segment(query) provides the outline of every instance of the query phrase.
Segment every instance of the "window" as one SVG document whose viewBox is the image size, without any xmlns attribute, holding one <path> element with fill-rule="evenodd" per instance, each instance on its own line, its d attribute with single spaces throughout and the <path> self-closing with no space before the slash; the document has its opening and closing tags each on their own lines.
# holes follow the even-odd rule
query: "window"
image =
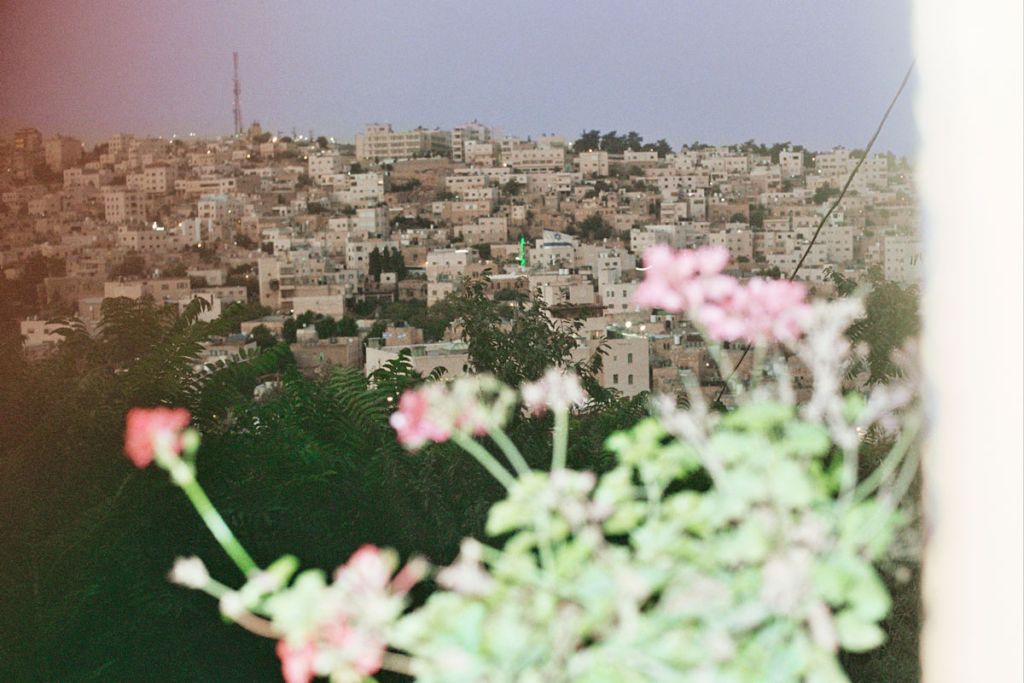
<svg viewBox="0 0 1024 683">
<path fill-rule="evenodd" d="M 629 385 L 633 385 L 634 376 L 631 374 L 629 374 L 627 378 L 627 382 Z"/>
<path fill-rule="evenodd" d="M 633 363 L 633 355 L 632 353 L 628 353 L 627 356 L 627 362 L 629 363 Z"/>
<path fill-rule="evenodd" d="M 613 374 L 612 381 L 613 384 L 617 384 L 619 381 L 618 377 L 619 378 L 618 374 Z"/>
</svg>

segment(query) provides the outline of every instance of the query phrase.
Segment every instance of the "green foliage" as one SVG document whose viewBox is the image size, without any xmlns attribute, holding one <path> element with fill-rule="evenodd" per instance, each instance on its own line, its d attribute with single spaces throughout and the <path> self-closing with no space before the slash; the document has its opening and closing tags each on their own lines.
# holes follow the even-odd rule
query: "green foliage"
<svg viewBox="0 0 1024 683">
<path fill-rule="evenodd" d="M 257 348 L 262 351 L 266 350 L 276 345 L 277 342 L 272 332 L 264 325 L 259 325 L 252 329 L 251 335 L 253 340 L 257 345 Z"/>
<path fill-rule="evenodd" d="M 838 196 L 840 190 L 828 184 L 825 184 L 818 188 L 815 192 L 812 198 L 812 202 L 817 205 L 823 204 L 831 198 Z"/>
<path fill-rule="evenodd" d="M 462 338 L 467 342 L 470 365 L 475 373 L 491 373 L 508 386 L 517 387 L 524 382 L 538 380 L 547 368 L 554 366 L 573 368 L 587 384 L 594 379 L 595 369 L 600 367 L 600 354 L 584 362 L 573 362 L 571 355 L 577 344 L 576 334 L 583 324 L 579 321 L 569 322 L 554 320 L 547 315 L 545 303 L 537 297 L 510 305 L 494 301 L 486 296 L 484 282 L 471 279 L 445 301 L 461 322 Z M 595 389 L 592 383 L 587 389 Z"/>
<path fill-rule="evenodd" d="M 749 219 L 750 225 L 754 228 L 763 228 L 764 220 L 767 212 L 765 206 L 758 204 L 752 204 L 749 209 Z"/>
<path fill-rule="evenodd" d="M 456 312 L 451 304 L 445 301 L 440 302 L 428 308 L 424 302 L 399 301 L 385 304 L 379 314 L 379 319 L 395 323 L 399 323 L 424 330 L 424 338 L 427 343 L 438 341 L 442 338 L 446 330 L 456 316 Z"/>
<path fill-rule="evenodd" d="M 630 131 L 624 135 L 618 135 L 616 131 L 611 131 L 602 135 L 599 130 L 584 130 L 573 144 L 572 150 L 577 153 L 589 151 L 603 150 L 613 154 L 622 154 L 625 150 L 638 151 L 656 151 L 659 157 L 663 158 L 673 152 L 671 145 L 663 138 L 654 143 L 643 143 L 643 137 L 634 131 Z"/>
<path fill-rule="evenodd" d="M 258 244 L 247 235 L 243 233 L 236 233 L 234 236 L 234 241 L 239 246 L 248 249 L 258 249 Z"/>
<path fill-rule="evenodd" d="M 390 247 L 386 247 L 382 252 L 379 248 L 375 247 L 370 253 L 368 257 L 369 263 L 369 275 L 379 282 L 381 273 L 386 272 L 396 273 L 399 280 L 403 279 L 407 273 L 407 269 L 404 262 L 404 257 L 398 248 Z"/>
<path fill-rule="evenodd" d="M 846 506 L 834 479 L 819 474 L 827 469 L 833 439 L 825 425 L 800 421 L 792 404 L 754 399 L 716 422 L 704 423 L 700 415 L 646 419 L 606 440 L 618 464 L 596 481 L 590 472 L 525 472 L 489 511 L 486 533 L 506 539 L 498 551 L 470 543 L 457 564 L 459 577 L 475 577 L 436 594 L 398 622 L 393 643 L 416 658 L 417 680 L 564 680 L 568 670 L 573 681 L 687 681 L 689 672 L 711 680 L 746 681 L 848 680 L 836 655 L 837 646 L 853 654 L 877 648 L 887 637 L 879 624 L 893 608 L 888 590 L 872 563 L 884 552 L 901 520 L 890 504 L 874 498 Z M 690 420 L 710 438 L 684 439 L 669 426 Z M 703 472 L 708 484 L 686 485 Z"/>
<path fill-rule="evenodd" d="M 134 470 L 121 453 L 125 411 L 138 404 L 187 406 L 204 434 L 199 477 L 232 526 L 260 563 L 271 561 L 283 546 L 294 550 L 304 566 L 329 571 L 364 542 L 394 547 L 404 556 L 420 552 L 439 565 L 454 560 L 462 536 L 483 535 L 487 508 L 504 495 L 500 487 L 448 444 L 432 446 L 411 458 L 402 452 L 387 421 L 401 392 L 424 381 L 403 357 L 366 378 L 356 370 L 339 370 L 316 382 L 297 374 L 286 345 L 265 343 L 239 361 L 194 369 L 204 340 L 230 331 L 257 308 L 207 324 L 197 319 L 206 304 L 196 299 L 183 313 L 125 299 L 105 302 L 100 335 L 90 339 L 79 322 L 67 321 L 64 342 L 50 359 L 29 365 L 16 344 L 0 336 L 0 379 L 18 391 L 0 391 L 0 509 L 6 561 L 0 584 L 0 676 L 5 680 L 276 680 L 280 669 L 269 642 L 254 639 L 215 618 L 208 601 L 167 583 L 164 577 L 175 556 L 194 552 L 206 558 L 214 575 L 237 579 L 187 505 L 164 479 Z M 573 324 L 551 322 L 536 300 L 509 305 L 487 300 L 481 288 L 472 286 L 432 310 L 436 323 L 461 317 L 478 334 L 469 340 L 476 361 L 515 382 L 533 378 L 550 362 L 567 365 Z M 804 481 L 778 459 L 810 456 L 828 465 L 813 430 L 785 429 L 771 406 L 722 421 L 722 448 L 729 453 L 757 452 L 769 494 L 781 501 L 800 501 L 835 482 L 834 476 Z M 604 444 L 612 433 L 634 424 L 647 410 L 646 396 L 623 399 L 600 392 L 594 378 L 601 355 L 575 366 L 597 400 L 571 419 L 570 466 L 607 474 L 602 495 L 622 495 L 624 477 Z M 685 475 L 666 489 L 666 503 L 659 525 L 699 524 L 684 493 L 711 489 L 705 471 L 693 469 L 692 454 L 675 445 L 663 467 L 651 455 L 665 439 L 644 425 L 630 434 L 628 460 L 638 482 Z M 823 583 L 844 613 L 841 637 L 850 648 L 864 648 L 878 637 L 872 627 L 885 606 L 873 574 L 854 562 L 824 571 Z M 463 637 L 485 644 L 507 642 L 521 615 L 543 618 L 545 611 L 511 593 L 499 620 L 471 605 L 447 603 L 448 610 L 469 610 Z M 519 417 L 507 429 L 529 463 L 537 468 L 550 461 L 551 417 Z M 578 576 L 576 594 L 599 620 L 613 598 L 598 567 Z M 746 557 L 760 541 L 738 533 L 712 556 Z M 871 546 L 856 518 L 871 510 L 857 506 L 844 526 L 843 544 Z M 625 513 L 614 521 L 618 532 L 634 537 L 647 518 Z M 633 675 L 610 657 L 594 673 L 622 681 Z M 751 501 L 760 496 L 757 478 L 733 477 Z M 587 558 L 585 545 L 566 542 L 558 557 Z M 255 402 L 252 389 L 271 377 L 280 387 Z M 895 606 L 913 633 L 913 596 Z M 779 634 L 766 628 L 752 647 L 760 651 Z M 517 649 L 508 653 L 510 668 L 526 660 Z M 402 318 L 423 306 L 407 303 Z M 688 586 L 692 577 L 681 576 L 673 585 Z M 753 649 L 744 661 L 756 670 Z M 438 594 L 432 604 L 444 606 L 446 598 Z M 289 317 L 292 337 L 299 320 Z"/>
<path fill-rule="evenodd" d="M 390 188 L 392 192 L 408 192 L 419 188 L 423 183 L 417 178 L 411 178 L 403 181 L 393 181 Z"/>
<path fill-rule="evenodd" d="M 614 228 L 604 220 L 600 214 L 595 213 L 585 219 L 576 226 L 577 233 L 585 239 L 591 241 L 595 241 L 614 236 L 615 232 Z"/>
<path fill-rule="evenodd" d="M 358 370 L 338 370 L 322 383 L 306 379 L 293 371 L 286 345 L 275 345 L 235 363 L 221 363 L 199 374 L 194 369 L 201 343 L 209 334 L 224 333 L 230 322 L 198 323 L 203 304 L 195 303 L 182 315 L 144 303 L 114 299 L 106 304 L 101 335 L 91 340 L 79 325 L 69 324 L 65 341 L 54 356 L 36 365 L 26 365 L 15 346 L 0 348 L 0 368 L 5 386 L 20 386 L 17 392 L 0 392 L 0 474 L 6 483 L 0 495 L 5 514 L 0 522 L 7 560 L 0 586 L 0 676 L 5 680 L 152 680 L 156 671 L 160 680 L 275 681 L 280 671 L 270 643 L 251 640 L 211 616 L 207 605 L 164 579 L 174 557 L 194 551 L 211 558 L 211 570 L 228 579 L 233 570 L 217 557 L 203 527 L 175 490 L 150 472 L 136 472 L 121 453 L 125 412 L 135 405 L 180 405 L 189 408 L 204 435 L 199 478 L 258 561 L 268 561 L 280 547 L 294 548 L 304 565 L 330 569 L 365 542 L 391 546 L 406 554 L 418 551 L 439 562 L 452 561 L 461 536 L 480 532 L 487 503 L 501 494 L 473 463 L 455 459 L 443 445 L 412 459 L 403 454 L 387 421 L 399 392 L 422 381 L 404 358 L 373 374 L 372 388 Z M 256 403 L 251 390 L 267 376 L 280 377 L 282 387 Z M 546 428 L 525 423 L 544 448 L 550 447 Z"/>
</svg>

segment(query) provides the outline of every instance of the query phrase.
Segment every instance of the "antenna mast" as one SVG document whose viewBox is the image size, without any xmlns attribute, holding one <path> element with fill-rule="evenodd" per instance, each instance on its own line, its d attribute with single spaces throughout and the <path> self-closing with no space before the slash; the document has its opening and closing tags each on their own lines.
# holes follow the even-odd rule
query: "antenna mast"
<svg viewBox="0 0 1024 683">
<path fill-rule="evenodd" d="M 234 108 L 233 106 L 234 124 L 234 131 L 235 135 L 241 135 L 243 126 L 240 99 L 241 92 L 239 74 L 239 57 L 236 50 L 233 54 L 234 77 L 233 82 Z"/>
</svg>

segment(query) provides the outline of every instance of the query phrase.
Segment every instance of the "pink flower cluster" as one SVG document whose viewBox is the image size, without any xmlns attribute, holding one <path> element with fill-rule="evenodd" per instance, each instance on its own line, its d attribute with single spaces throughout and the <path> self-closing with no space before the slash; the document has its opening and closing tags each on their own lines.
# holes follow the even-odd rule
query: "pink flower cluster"
<svg viewBox="0 0 1024 683">
<path fill-rule="evenodd" d="M 357 679 L 377 673 L 382 666 L 387 645 L 385 631 L 387 624 L 399 616 L 404 606 L 403 597 L 425 574 L 428 568 L 422 560 L 413 560 L 392 578 L 395 562 L 394 556 L 372 545 L 364 545 L 352 555 L 348 561 L 336 570 L 333 584 L 326 589 L 332 595 L 323 597 L 325 601 L 337 600 L 338 609 L 332 610 L 331 619 L 320 625 L 314 634 L 306 634 L 299 638 L 284 638 L 279 641 L 276 650 L 282 664 L 282 673 L 286 683 L 309 683 L 315 675 L 355 673 Z"/>
<path fill-rule="evenodd" d="M 428 442 L 441 443 L 451 438 L 453 434 L 460 433 L 480 436 L 495 428 L 503 425 L 510 409 L 515 402 L 515 394 L 491 375 L 478 375 L 470 377 L 460 377 L 448 384 L 432 383 L 416 389 L 406 390 L 400 398 L 398 409 L 390 418 L 390 424 L 396 430 L 399 441 L 409 450 L 417 450 Z"/>
<path fill-rule="evenodd" d="M 396 431 L 399 441 L 410 450 L 416 450 L 429 442 L 442 443 L 451 437 L 451 427 L 432 413 L 431 406 L 438 397 L 436 388 L 441 385 L 429 385 L 423 388 L 406 390 L 400 397 L 398 410 L 391 415 L 389 422 Z"/>
<path fill-rule="evenodd" d="M 720 247 L 676 251 L 665 245 L 656 245 L 645 250 L 646 277 L 634 294 L 634 303 L 671 312 L 689 311 L 695 321 L 704 326 L 711 337 L 719 341 L 745 340 L 754 343 L 789 342 L 802 335 L 812 308 L 806 301 L 806 287 L 798 282 L 753 278 L 744 285 L 722 272 L 728 261 L 728 251 Z"/>
<path fill-rule="evenodd" d="M 132 408 L 126 416 L 125 453 L 138 468 L 145 468 L 152 462 L 158 449 L 167 449 L 176 456 L 182 450 L 182 433 L 191 421 L 190 413 L 185 408 L 173 408 L 159 407 L 155 408 Z"/>
<path fill-rule="evenodd" d="M 557 368 L 549 368 L 538 381 L 525 384 L 521 387 L 521 394 L 524 406 L 529 412 L 540 414 L 549 409 L 557 412 L 569 410 L 574 407 L 583 406 L 587 400 L 587 395 L 582 387 L 578 377 L 574 374 L 565 372 Z"/>
</svg>

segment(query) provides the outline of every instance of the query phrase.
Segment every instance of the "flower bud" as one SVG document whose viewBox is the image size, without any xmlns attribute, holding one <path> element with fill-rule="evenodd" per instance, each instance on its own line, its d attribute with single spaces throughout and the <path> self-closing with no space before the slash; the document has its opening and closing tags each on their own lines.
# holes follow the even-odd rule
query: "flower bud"
<svg viewBox="0 0 1024 683">
<path fill-rule="evenodd" d="M 197 590 L 205 588 L 210 580 L 210 575 L 202 560 L 195 556 L 177 558 L 167 578 L 173 583 Z"/>
</svg>

